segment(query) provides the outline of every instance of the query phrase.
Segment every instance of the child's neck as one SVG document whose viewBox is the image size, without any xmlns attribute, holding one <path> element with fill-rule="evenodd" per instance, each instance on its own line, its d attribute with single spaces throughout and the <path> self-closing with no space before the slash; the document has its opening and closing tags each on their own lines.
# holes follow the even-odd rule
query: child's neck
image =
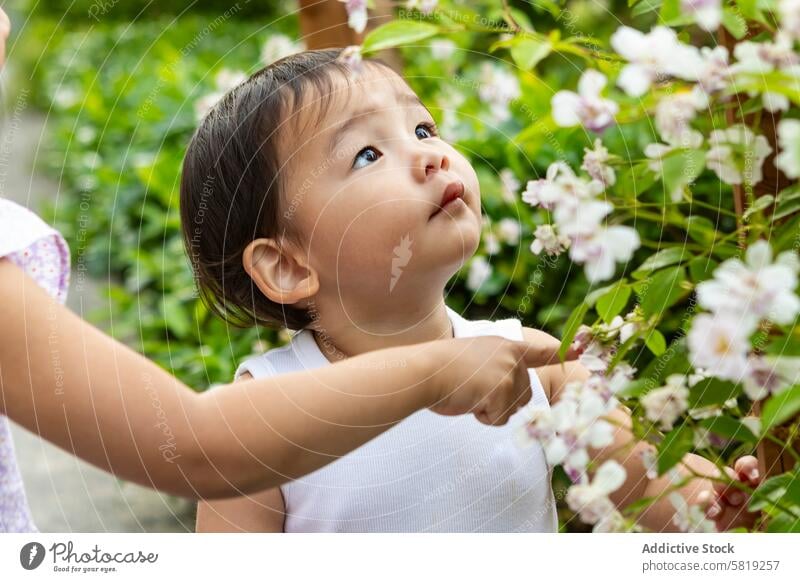
<svg viewBox="0 0 800 582">
<path fill-rule="evenodd" d="M 339 301 L 327 302 L 319 297 L 312 310 L 315 318 L 313 329 L 317 345 L 328 360 L 332 362 L 376 350 L 442 339 L 453 338 L 453 332 L 442 294 L 425 301 L 414 300 L 403 307 L 402 302 L 393 301 L 390 306 L 363 308 L 356 314 L 351 310 L 345 310 Z"/>
</svg>

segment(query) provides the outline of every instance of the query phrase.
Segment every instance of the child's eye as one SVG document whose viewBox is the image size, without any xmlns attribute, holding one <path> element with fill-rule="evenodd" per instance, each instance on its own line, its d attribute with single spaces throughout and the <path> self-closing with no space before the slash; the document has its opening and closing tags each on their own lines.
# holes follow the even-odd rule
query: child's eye
<svg viewBox="0 0 800 582">
<path fill-rule="evenodd" d="M 378 160 L 382 155 L 378 150 L 371 146 L 367 146 L 358 152 L 354 159 L 352 166 L 353 169 L 358 169 Z"/>
<path fill-rule="evenodd" d="M 434 124 L 423 122 L 418 125 L 415 130 L 416 136 L 420 139 L 426 139 L 438 135 L 436 127 Z"/>
</svg>

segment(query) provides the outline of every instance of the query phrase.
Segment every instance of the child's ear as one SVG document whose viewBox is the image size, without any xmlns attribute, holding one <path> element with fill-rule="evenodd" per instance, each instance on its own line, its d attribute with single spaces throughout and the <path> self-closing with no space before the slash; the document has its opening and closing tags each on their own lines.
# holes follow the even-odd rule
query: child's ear
<svg viewBox="0 0 800 582">
<path fill-rule="evenodd" d="M 262 238 L 252 241 L 246 248 L 243 255 L 243 267 L 265 296 L 275 303 L 284 304 L 294 304 L 315 295 L 319 288 L 319 280 L 315 269 L 307 263 L 304 252 L 293 245 L 279 244 L 273 239 Z"/>
</svg>

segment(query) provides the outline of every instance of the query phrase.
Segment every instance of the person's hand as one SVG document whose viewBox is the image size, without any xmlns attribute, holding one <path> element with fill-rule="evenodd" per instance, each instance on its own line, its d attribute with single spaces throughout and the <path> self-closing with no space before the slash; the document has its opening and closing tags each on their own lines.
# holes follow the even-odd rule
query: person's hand
<svg viewBox="0 0 800 582">
<path fill-rule="evenodd" d="M 11 30 L 11 24 L 9 19 L 5 12 L 0 7 L 0 68 L 2 67 L 5 61 L 5 54 L 6 42 Z"/>
<path fill-rule="evenodd" d="M 747 507 L 750 497 L 743 491 L 734 486 L 714 481 L 713 492 L 703 492 L 699 500 L 705 507 L 706 516 L 715 522 L 718 531 L 725 531 L 739 527 L 744 527 L 751 529 L 759 516 L 759 512 L 748 512 Z M 740 458 L 735 462 L 733 469 L 725 466 L 725 471 L 732 480 L 740 482 L 756 488 L 764 478 L 759 474 L 757 457 L 747 455 Z"/>
<path fill-rule="evenodd" d="M 506 423 L 511 415 L 531 400 L 531 390 L 528 369 L 559 362 L 557 344 L 543 345 L 509 340 L 494 336 L 484 336 L 435 342 L 431 344 L 437 391 L 429 408 L 442 415 L 457 415 L 471 412 L 484 424 L 501 425 Z M 576 359 L 578 352 L 571 349 L 566 359 Z"/>
</svg>

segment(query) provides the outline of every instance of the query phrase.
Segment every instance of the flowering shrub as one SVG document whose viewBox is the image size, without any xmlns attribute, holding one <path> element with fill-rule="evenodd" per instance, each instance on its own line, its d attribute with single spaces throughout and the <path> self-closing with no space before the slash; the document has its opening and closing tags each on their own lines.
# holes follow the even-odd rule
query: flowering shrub
<svg viewBox="0 0 800 582">
<path fill-rule="evenodd" d="M 799 80 L 800 1 L 784 0 L 693 2 L 685 0 L 630 1 L 633 20 L 599 37 L 574 31 L 565 39 L 566 10 L 548 2 L 540 11 L 553 25 L 550 33 L 507 4 L 491 3 L 481 17 L 451 2 L 426 3 L 424 10 L 401 9 L 397 19 L 368 34 L 361 48 L 362 55 L 391 46 L 427 44 L 447 61 L 411 77 L 412 85 L 441 84 L 436 105 L 444 136 L 468 149 L 490 132 L 501 132 L 510 146 L 501 151 L 517 164 L 514 170 L 493 168 L 503 201 L 485 200 L 490 219 L 499 203 L 518 210 L 521 225 L 510 239 L 527 238 L 537 270 L 563 256 L 582 268 L 587 289 L 562 327 L 562 355 L 573 342 L 585 348 L 580 361 L 592 372 L 589 380 L 568 385 L 550 410 L 536 410 L 526 430 L 528 437 L 542 442 L 549 463 L 561 466 L 573 482 L 566 495 L 568 506 L 596 531 L 641 530 L 635 519 L 653 500 L 633 504 L 620 513 L 608 497 L 625 482 L 625 469 L 614 460 L 592 468 L 588 449 L 610 445 L 615 428 L 603 417 L 622 404 L 631 409 L 634 435 L 655 445 L 643 461 L 650 479 L 670 474 L 676 525 L 684 530 L 714 531 L 714 524 L 675 491 L 687 482 L 675 469 L 686 453 L 695 451 L 722 467 L 765 442 L 779 444 L 795 460 L 795 467 L 752 488 L 740 485 L 750 495 L 749 510 L 762 512 L 756 527 L 774 531 L 800 531 L 800 466 L 795 448 L 800 408 L 800 300 L 797 296 L 800 236 L 800 188 L 790 180 L 800 176 Z M 467 267 L 467 285 L 478 295 L 500 296 L 503 288 L 490 288 L 500 229 L 488 222 L 483 251 Z M 470 63 L 459 50 L 485 47 L 495 62 Z M 525 168 L 518 161 L 526 155 L 551 159 L 542 178 L 538 161 Z M 367 3 L 349 3 L 358 23 L 368 14 Z M 477 101 L 482 129 L 464 118 L 474 114 Z M 580 74 L 565 77 L 565 61 Z"/>
</svg>

